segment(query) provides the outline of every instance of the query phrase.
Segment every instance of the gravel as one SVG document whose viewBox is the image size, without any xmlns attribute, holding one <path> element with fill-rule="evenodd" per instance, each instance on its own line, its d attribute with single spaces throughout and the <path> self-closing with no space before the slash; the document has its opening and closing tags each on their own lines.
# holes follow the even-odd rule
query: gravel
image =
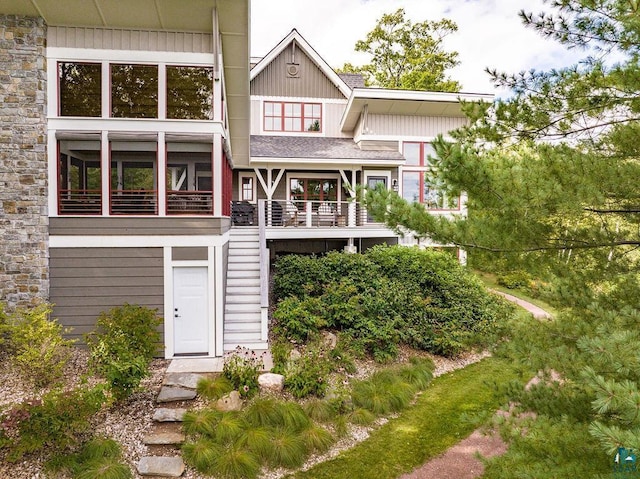
<svg viewBox="0 0 640 479">
<path fill-rule="evenodd" d="M 143 389 L 115 407 L 100 413 L 94 420 L 92 428 L 95 434 L 112 438 L 121 445 L 125 461 L 130 465 L 134 472 L 137 461 L 148 453 L 147 446 L 142 443 L 142 439 L 151 426 L 155 403 L 169 360 L 154 360 L 151 366 L 151 375 L 142 382 Z M 25 400 L 41 396 L 45 391 L 38 393 L 26 382 L 22 378 L 7 358 L 0 358 L 3 366 L 0 370 L 0 411 Z M 311 456 L 302 469 L 307 469 L 318 463 L 336 456 L 341 452 L 366 439 L 372 431 L 386 422 L 389 418 L 382 418 L 370 427 L 350 426 L 349 433 L 335 444 L 326 454 Z M 0 478 L 23 479 L 44 479 L 51 478 L 43 472 L 43 459 L 37 455 L 15 464 L 0 463 Z M 66 387 L 70 389 L 80 384 L 87 373 L 88 353 L 84 350 L 75 348 L 64 374 Z M 449 359 L 431 356 L 436 366 L 433 376 L 438 376 L 466 366 L 488 356 L 487 352 L 468 354 L 455 359 Z M 373 361 L 358 362 L 358 377 L 364 377 L 370 374 L 379 366 Z M 261 475 L 259 479 L 277 479 L 291 472 L 287 470 L 268 470 Z M 187 479 L 204 479 L 205 477 L 188 468 L 183 477 Z M 416 352 L 402 351 L 399 360 L 405 359 Z M 95 384 L 96 379 L 89 379 L 89 384 Z M 66 479 L 60 475 L 55 479 Z M 134 474 L 136 478 L 142 477 Z"/>
</svg>

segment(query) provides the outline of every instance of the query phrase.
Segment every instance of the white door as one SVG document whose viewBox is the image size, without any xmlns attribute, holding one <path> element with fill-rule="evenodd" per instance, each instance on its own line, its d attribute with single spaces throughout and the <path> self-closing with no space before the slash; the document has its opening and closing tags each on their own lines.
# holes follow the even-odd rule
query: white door
<svg viewBox="0 0 640 479">
<path fill-rule="evenodd" d="M 174 267 L 173 272 L 174 332 L 174 354 L 208 354 L 209 336 L 208 317 L 208 278 L 207 267 Z"/>
</svg>

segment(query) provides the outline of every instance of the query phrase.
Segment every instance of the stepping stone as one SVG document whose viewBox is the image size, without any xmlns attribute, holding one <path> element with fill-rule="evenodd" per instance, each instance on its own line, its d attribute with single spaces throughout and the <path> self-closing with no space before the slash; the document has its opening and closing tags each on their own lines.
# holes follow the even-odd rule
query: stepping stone
<svg viewBox="0 0 640 479">
<path fill-rule="evenodd" d="M 185 440 L 185 435 L 181 433 L 173 432 L 163 432 L 159 433 L 152 433 L 145 436 L 142 442 L 147 445 L 173 445 L 182 444 Z"/>
<path fill-rule="evenodd" d="M 164 383 L 165 386 L 174 386 L 186 388 L 191 389 L 196 389 L 198 381 L 204 378 L 204 376 L 200 374 L 190 373 L 168 373 L 165 378 Z"/>
<path fill-rule="evenodd" d="M 195 399 L 196 395 L 196 390 L 187 389 L 176 387 L 170 387 L 164 386 L 161 390 L 156 401 L 159 403 L 172 402 L 176 401 L 191 400 Z"/>
<path fill-rule="evenodd" d="M 174 408 L 176 409 L 168 408 L 157 408 L 155 411 L 152 419 L 156 422 L 181 422 L 183 419 L 183 417 L 187 410 L 183 408 Z"/>
<path fill-rule="evenodd" d="M 137 466 L 138 473 L 143 476 L 172 477 L 180 477 L 184 473 L 185 467 L 184 461 L 179 457 L 147 456 L 149 457 L 142 457 L 138 463 Z"/>
</svg>

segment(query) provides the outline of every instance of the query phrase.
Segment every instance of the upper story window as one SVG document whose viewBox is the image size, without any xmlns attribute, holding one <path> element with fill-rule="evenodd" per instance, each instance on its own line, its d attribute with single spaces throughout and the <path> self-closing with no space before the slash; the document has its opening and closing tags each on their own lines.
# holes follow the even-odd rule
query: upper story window
<svg viewBox="0 0 640 479">
<path fill-rule="evenodd" d="M 264 102 L 264 131 L 271 131 L 296 132 L 320 132 L 322 123 L 321 104 L 317 103 L 275 102 Z"/>
<path fill-rule="evenodd" d="M 431 144 L 432 143 L 418 142 L 405 142 L 403 152 L 406 160 L 405 164 L 408 166 L 429 166 L 429 155 L 435 155 L 435 150 Z"/>
<path fill-rule="evenodd" d="M 154 65 L 111 64 L 111 117 L 118 118 L 158 118 L 158 67 Z"/>
<path fill-rule="evenodd" d="M 167 119 L 190 119 L 213 120 L 213 69 L 204 67 L 176 66 L 167 66 Z"/>
<path fill-rule="evenodd" d="M 113 118 L 156 118 L 202 120 L 213 120 L 214 89 L 213 76 L 213 68 L 194 66 L 173 66 L 118 64 L 110 64 L 104 69 L 102 63 L 58 62 L 59 115 L 65 117 L 103 117 L 102 112 L 103 103 L 108 103 L 102 98 L 103 85 L 108 83 L 109 99 L 106 116 Z M 166 112 L 159 112 L 159 92 L 166 96 Z M 160 75 L 160 68 L 166 69 L 166 75 Z"/>
<path fill-rule="evenodd" d="M 58 74 L 60 101 L 60 116 L 101 117 L 101 91 L 102 85 L 101 64 L 97 63 L 64 63 L 62 62 L 58 64 Z"/>
</svg>

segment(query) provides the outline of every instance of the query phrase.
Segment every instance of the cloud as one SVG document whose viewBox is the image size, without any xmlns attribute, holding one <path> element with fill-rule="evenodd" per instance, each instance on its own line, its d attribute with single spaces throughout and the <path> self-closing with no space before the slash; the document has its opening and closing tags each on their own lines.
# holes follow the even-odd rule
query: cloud
<svg viewBox="0 0 640 479">
<path fill-rule="evenodd" d="M 451 76 L 462 83 L 464 92 L 497 93 L 484 69 L 488 67 L 509 73 L 516 73 L 524 70 L 558 68 L 576 63 L 582 55 L 578 51 L 566 49 L 553 41 L 545 39 L 523 26 L 518 16 L 520 9 L 537 12 L 546 9 L 541 0 L 468 0 L 463 2 L 452 0 L 328 0 L 317 1 L 298 0 L 252 0 L 252 56 L 263 56 L 295 27 L 332 67 L 340 67 L 346 62 L 363 65 L 368 59 L 364 54 L 353 52 L 356 41 L 364 38 L 382 15 L 404 7 L 408 18 L 415 22 L 448 18 L 458 23 L 459 31 L 446 39 L 445 49 L 459 51 L 460 65 L 451 72 Z"/>
</svg>

